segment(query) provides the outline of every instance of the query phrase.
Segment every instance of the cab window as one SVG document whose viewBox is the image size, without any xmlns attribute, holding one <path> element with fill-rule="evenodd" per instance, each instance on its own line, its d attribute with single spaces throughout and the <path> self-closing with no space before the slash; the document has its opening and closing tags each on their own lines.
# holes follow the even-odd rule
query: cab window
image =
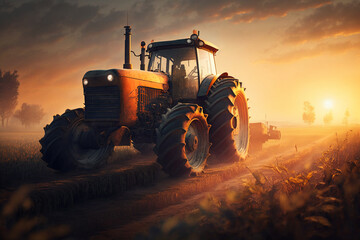
<svg viewBox="0 0 360 240">
<path fill-rule="evenodd" d="M 214 58 L 214 54 L 204 49 L 198 49 L 199 67 L 200 75 L 200 79 L 201 81 L 209 75 L 216 75 L 216 70 Z"/>
<path fill-rule="evenodd" d="M 162 72 L 170 76 L 170 83 L 172 94 L 175 99 L 191 99 L 196 98 L 198 90 L 198 74 L 196 56 L 196 49 L 193 47 L 185 47 L 181 48 L 177 48 L 160 50 L 152 52 L 151 57 L 149 64 L 149 71 L 153 71 Z"/>
</svg>

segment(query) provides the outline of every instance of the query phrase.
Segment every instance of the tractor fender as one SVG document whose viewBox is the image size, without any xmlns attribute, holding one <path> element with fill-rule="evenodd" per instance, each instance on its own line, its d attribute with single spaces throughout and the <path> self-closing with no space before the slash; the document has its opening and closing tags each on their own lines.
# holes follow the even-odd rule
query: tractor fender
<svg viewBox="0 0 360 240">
<path fill-rule="evenodd" d="M 218 78 L 219 79 L 224 78 L 229 77 L 227 78 L 231 78 L 233 77 L 229 76 L 227 72 L 223 72 L 225 73 L 214 75 L 210 75 L 208 76 L 201 82 L 197 97 L 203 97 L 207 96 L 212 86 Z"/>
</svg>

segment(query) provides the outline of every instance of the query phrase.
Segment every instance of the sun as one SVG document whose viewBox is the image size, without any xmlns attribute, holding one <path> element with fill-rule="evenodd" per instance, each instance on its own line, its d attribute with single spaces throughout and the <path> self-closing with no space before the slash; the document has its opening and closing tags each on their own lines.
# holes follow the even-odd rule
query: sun
<svg viewBox="0 0 360 240">
<path fill-rule="evenodd" d="M 326 99 L 324 102 L 324 106 L 325 108 L 330 110 L 331 109 L 333 108 L 333 101 L 330 99 Z"/>
</svg>

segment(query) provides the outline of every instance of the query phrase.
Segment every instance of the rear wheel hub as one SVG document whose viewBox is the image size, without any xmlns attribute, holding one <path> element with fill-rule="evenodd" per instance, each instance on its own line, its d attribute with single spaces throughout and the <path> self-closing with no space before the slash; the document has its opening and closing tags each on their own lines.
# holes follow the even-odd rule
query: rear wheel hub
<svg viewBox="0 0 360 240">
<path fill-rule="evenodd" d="M 191 133 L 190 133 L 186 135 L 186 141 L 185 139 L 186 145 L 186 149 L 188 152 L 192 152 L 196 150 L 197 150 L 198 146 L 198 137 L 195 135 Z"/>
</svg>

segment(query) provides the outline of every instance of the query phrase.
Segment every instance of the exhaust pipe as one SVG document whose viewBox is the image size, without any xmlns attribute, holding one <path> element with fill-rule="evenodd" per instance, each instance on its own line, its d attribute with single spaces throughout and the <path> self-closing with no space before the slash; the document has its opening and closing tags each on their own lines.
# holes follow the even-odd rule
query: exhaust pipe
<svg viewBox="0 0 360 240">
<path fill-rule="evenodd" d="M 141 47 L 140 62 L 140 70 L 145 70 L 145 46 L 146 44 L 143 40 L 141 43 Z"/>
<path fill-rule="evenodd" d="M 123 68 L 126 69 L 132 69 L 132 64 L 130 62 L 131 43 L 131 27 L 129 26 L 124 26 L 125 30 L 125 63 L 123 64 Z"/>
</svg>

